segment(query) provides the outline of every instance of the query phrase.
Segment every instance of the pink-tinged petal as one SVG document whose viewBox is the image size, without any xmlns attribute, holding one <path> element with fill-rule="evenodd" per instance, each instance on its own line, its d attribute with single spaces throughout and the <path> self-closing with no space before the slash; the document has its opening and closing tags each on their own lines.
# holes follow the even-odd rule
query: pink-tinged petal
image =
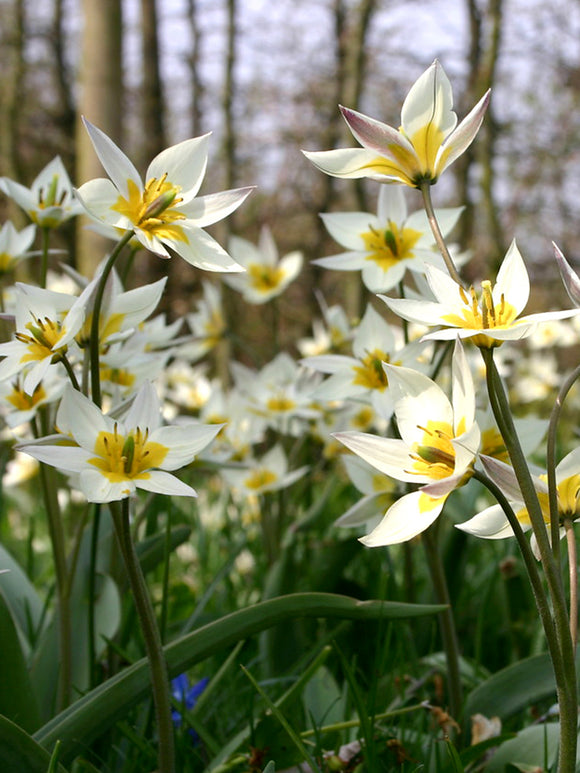
<svg viewBox="0 0 580 773">
<path fill-rule="evenodd" d="M 82 185 L 76 192 L 77 196 L 83 207 L 91 216 L 113 227 L 130 230 L 134 227 L 130 220 L 112 208 L 117 202 L 119 198 L 119 192 L 110 180 L 103 178 L 96 178 Z"/>
<path fill-rule="evenodd" d="M 196 198 L 185 205 L 180 204 L 177 208 L 182 213 L 199 228 L 203 228 L 213 224 L 226 217 L 238 208 L 253 191 L 254 187 L 250 186 L 244 188 L 234 189 Z"/>
<path fill-rule="evenodd" d="M 182 496 L 197 497 L 197 492 L 193 488 L 170 473 L 157 470 L 151 470 L 146 478 L 139 478 L 134 481 L 137 488 L 152 492 L 163 494 L 170 496 Z"/>
<path fill-rule="evenodd" d="M 350 250 L 361 251 L 365 249 L 365 242 L 361 235 L 368 232 L 372 229 L 378 229 L 382 226 L 377 216 L 362 212 L 342 212 L 338 213 L 322 213 L 320 216 L 328 232 L 335 241 Z M 399 187 L 382 186 L 381 190 L 401 191 Z"/>
<path fill-rule="evenodd" d="M 456 127 L 457 117 L 453 110 L 453 100 L 452 89 L 449 79 L 437 59 L 432 64 L 417 80 L 411 88 L 403 104 L 401 116 L 401 124 L 407 136 L 411 137 L 427 125 L 431 124 L 438 129 L 444 137 Z"/>
<path fill-rule="evenodd" d="M 572 268 L 557 245 L 553 242 L 555 256 L 564 286 L 571 300 L 576 306 L 580 306 L 580 279 L 577 274 Z"/>
<path fill-rule="evenodd" d="M 159 180 L 165 175 L 168 183 L 181 188 L 178 195 L 186 205 L 197 193 L 203 180 L 207 164 L 209 133 L 199 137 L 189 139 L 165 149 L 155 157 L 149 165 L 146 174 L 146 182 L 155 179 Z"/>
<path fill-rule="evenodd" d="M 302 151 L 306 158 L 322 171 L 332 176 L 353 179 L 367 177 L 382 182 L 391 183 L 410 182 L 408 178 L 402 179 L 400 175 L 400 170 L 394 167 L 394 163 L 388 161 L 382 156 L 363 148 L 364 149 L 342 149 L 310 152 Z"/>
<path fill-rule="evenodd" d="M 337 440 L 381 472 L 400 481 L 407 482 L 425 483 L 430 479 L 424 476 L 406 472 L 413 465 L 409 455 L 407 444 L 402 440 L 380 437 L 366 433 L 352 432 L 340 432 L 333 435 Z"/>
<path fill-rule="evenodd" d="M 340 106 L 341 112 L 354 137 L 368 150 L 386 157 L 411 177 L 418 168 L 420 162 L 411 142 L 399 131 L 384 123 L 351 109 Z"/>
<path fill-rule="evenodd" d="M 201 229 L 193 226 L 187 229 L 187 242 L 164 240 L 179 255 L 192 265 L 207 271 L 218 272 L 229 272 L 238 273 L 245 270 L 231 257 L 218 242 Z"/>
<path fill-rule="evenodd" d="M 436 166 L 438 176 L 467 149 L 475 137 L 480 127 L 488 105 L 491 91 L 487 92 L 444 142 L 437 155 Z"/>
<path fill-rule="evenodd" d="M 456 433 L 463 432 L 472 426 L 475 415 L 475 393 L 472 376 L 463 346 L 458 338 L 455 345 L 452 364 L 452 401 L 454 416 L 454 428 Z"/>
<path fill-rule="evenodd" d="M 488 539 L 502 539 L 508 537 L 513 536 L 513 531 L 502 509 L 499 505 L 494 505 L 479 513 L 463 523 L 455 524 L 456 528 L 478 537 Z M 521 524 L 524 529 L 530 528 L 528 525 Z"/>
<path fill-rule="evenodd" d="M 388 221 L 392 222 L 401 227 L 407 219 L 407 204 L 403 190 L 397 186 L 381 186 L 379 193 L 377 205 L 377 219 L 380 226 L 385 227 Z"/>
<path fill-rule="evenodd" d="M 84 123 L 96 153 L 106 172 L 118 190 L 126 199 L 129 195 L 128 180 L 132 180 L 140 191 L 144 190 L 140 175 L 131 161 L 107 135 L 83 117 Z"/>
<path fill-rule="evenodd" d="M 496 283 L 493 289 L 493 299 L 496 306 L 500 305 L 502 297 L 514 307 L 519 315 L 528 302 L 530 291 L 529 277 L 522 257 L 514 239 L 508 249 L 497 276 Z"/>
<path fill-rule="evenodd" d="M 436 519 L 442 510 L 446 497 L 432 498 L 420 491 L 405 495 L 391 506 L 378 526 L 368 535 L 359 540 L 368 547 L 376 547 L 401 543 L 410 540 L 428 528 Z"/>
<path fill-rule="evenodd" d="M 497 459 L 481 454 L 480 459 L 485 472 L 502 491 L 511 502 L 523 503 L 523 497 L 513 468 L 509 465 Z M 547 493 L 547 486 L 535 476 L 533 476 L 536 489 Z"/>
<path fill-rule="evenodd" d="M 424 428 L 428 426 L 430 421 L 443 422 L 452 427 L 453 423 L 453 413 L 452 408 L 447 397 L 440 387 L 425 375 L 409 368 L 383 364 L 389 383 L 389 388 L 393 397 L 398 427 L 402 438 L 409 445 L 422 440 L 424 435 Z"/>
<path fill-rule="evenodd" d="M 169 426 L 161 427 L 150 436 L 151 442 L 157 442 L 169 449 L 161 465 L 161 469 L 172 471 L 180 468 L 192 462 L 195 457 L 212 442 L 224 425 L 220 424 L 205 425 L 192 423 L 182 426 Z"/>
</svg>

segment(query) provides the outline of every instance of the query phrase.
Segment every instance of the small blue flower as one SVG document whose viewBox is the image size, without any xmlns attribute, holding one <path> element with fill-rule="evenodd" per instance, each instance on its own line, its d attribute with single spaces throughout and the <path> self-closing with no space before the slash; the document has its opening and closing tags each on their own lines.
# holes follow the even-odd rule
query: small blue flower
<svg viewBox="0 0 580 773">
<path fill-rule="evenodd" d="M 205 677 L 201 680 L 190 687 L 188 678 L 186 674 L 182 673 L 171 681 L 171 694 L 173 699 L 182 706 L 181 710 L 176 709 L 172 709 L 172 719 L 175 726 L 180 727 L 183 720 L 183 712 L 192 710 L 195 705 L 197 700 L 209 682 L 209 678 Z M 196 741 L 198 738 L 194 731 L 190 728 L 189 732 Z"/>
</svg>

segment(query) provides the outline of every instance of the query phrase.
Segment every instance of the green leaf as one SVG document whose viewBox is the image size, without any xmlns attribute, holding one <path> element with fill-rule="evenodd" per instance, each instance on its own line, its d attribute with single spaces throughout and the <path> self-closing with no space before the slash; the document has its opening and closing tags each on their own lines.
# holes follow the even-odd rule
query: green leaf
<svg viewBox="0 0 580 773">
<path fill-rule="evenodd" d="M 533 765 L 544 769 L 544 761 L 548 763 L 548 770 L 555 763 L 558 749 L 559 729 L 559 723 L 551 723 L 544 725 L 535 725 L 524 729 L 514 738 L 503 743 L 487 764 L 485 769 L 486 773 L 504 773 L 508 764 L 518 767 L 525 765 Z"/>
<path fill-rule="evenodd" d="M 487 717 L 498 716 L 503 721 L 533 704 L 555 694 L 556 689 L 551 661 L 547 653 L 525 659 L 494 674 L 477 687 L 469 694 L 465 706 L 464 716 L 469 719 L 473 714 L 480 713 Z"/>
<path fill-rule="evenodd" d="M 329 668 L 321 667 L 313 676 L 306 685 L 303 694 L 303 700 L 306 714 L 317 728 L 326 725 L 330 725 L 344 720 L 345 712 L 344 698 L 346 694 L 342 694 Z"/>
<path fill-rule="evenodd" d="M 9 608 L 4 599 L 0 595 L 0 642 L 2 642 L 2 656 L 0 660 L 0 714 L 15 722 L 25 730 L 31 732 L 37 729 L 40 724 L 40 717 L 36 697 L 34 693 L 20 639 Z"/>
<path fill-rule="evenodd" d="M 441 605 L 417 605 L 404 603 L 375 601 L 361 601 L 348 597 L 331 594 L 313 593 L 300 593 L 262 602 L 214 621 L 166 646 L 165 650 L 169 673 L 173 677 L 215 653 L 220 648 L 225 648 L 283 621 L 298 617 L 314 617 L 358 620 L 399 619 L 434 614 L 444 609 Z M 142 659 L 81 698 L 50 721 L 34 735 L 36 740 L 50 750 L 59 738 L 63 744 L 63 760 L 69 760 L 123 716 L 150 692 L 148 665 L 146 660 Z"/>
<path fill-rule="evenodd" d="M 51 764 L 51 755 L 20 727 L 12 722 L 4 716 L 0 716 L 0 759 L 3 771 L 17 773 L 47 773 Z M 67 773 L 62 765 L 57 765 L 55 770 L 59 773 Z"/>
<path fill-rule="evenodd" d="M 38 634 L 42 621 L 43 603 L 36 590 L 21 567 L 2 545 L 0 545 L 0 567 L 10 570 L 0 576 L 0 592 L 11 611 L 19 631 L 26 637 L 27 644 L 31 645 Z"/>
</svg>

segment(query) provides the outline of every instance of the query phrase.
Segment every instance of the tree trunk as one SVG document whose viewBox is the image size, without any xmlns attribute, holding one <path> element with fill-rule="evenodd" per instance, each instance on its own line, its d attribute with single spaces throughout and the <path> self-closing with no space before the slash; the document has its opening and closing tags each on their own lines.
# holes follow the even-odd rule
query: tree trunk
<svg viewBox="0 0 580 773">
<path fill-rule="evenodd" d="M 96 177 L 102 177 L 104 173 L 81 120 L 82 115 L 102 130 L 119 145 L 122 139 L 123 92 L 122 49 L 122 15 L 121 0 L 82 0 L 83 24 L 81 47 L 80 85 L 76 132 L 77 162 L 75 180 L 80 184 Z M 112 242 L 86 229 L 88 219 L 80 218 L 77 227 L 77 267 L 85 275 L 92 276 L 96 267 L 110 247 Z"/>
</svg>

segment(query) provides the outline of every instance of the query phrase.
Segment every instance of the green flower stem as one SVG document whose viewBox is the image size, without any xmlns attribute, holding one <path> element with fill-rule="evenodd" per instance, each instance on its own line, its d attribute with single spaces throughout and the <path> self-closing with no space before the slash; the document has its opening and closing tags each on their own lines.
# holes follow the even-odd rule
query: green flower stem
<svg viewBox="0 0 580 773">
<path fill-rule="evenodd" d="M 559 515 L 559 509 L 557 495 L 556 472 L 556 449 L 557 429 L 563 404 L 568 393 L 580 376 L 580 364 L 571 372 L 562 385 L 556 399 L 551 413 L 547 437 L 546 455 L 547 459 L 547 476 L 551 532 L 552 551 L 556 562 L 558 565 L 560 556 Z"/>
<path fill-rule="evenodd" d="M 320 727 L 321 728 L 312 729 L 301 732 L 300 735 L 304 740 L 318 734 L 324 734 L 334 732 L 339 732 L 358 727 L 362 724 L 360 719 L 353 720 L 347 720 Z M 369 718 L 369 721 L 379 721 L 417 712 L 424 712 L 425 708 L 423 702 L 415 705 L 376 714 Z"/>
<path fill-rule="evenodd" d="M 558 646 L 550 650 L 556 680 L 560 714 L 559 773 L 574 773 L 575 768 L 577 737 L 577 718 L 576 677 L 574 649 L 570 633 L 568 611 L 561 577 L 551 547 L 542 511 L 530 471 L 516 433 L 507 397 L 493 358 L 493 349 L 480 349 L 486 368 L 487 387 L 493 412 L 507 449 L 535 535 L 551 599 Z"/>
<path fill-rule="evenodd" d="M 578 629 L 578 602 L 577 583 L 578 579 L 577 562 L 577 552 L 572 518 L 565 518 L 564 525 L 567 542 L 569 563 L 570 608 L 570 633 L 574 648 L 576 650 Z"/>
<path fill-rule="evenodd" d="M 554 652 L 557 656 L 553 660 L 555 668 L 560 668 L 559 646 L 554 623 L 545 591 L 538 568 L 538 563 L 532 552 L 529 542 L 509 502 L 500 488 L 487 475 L 475 469 L 472 476 L 485 486 L 495 498 L 505 514 L 513 531 L 522 555 L 534 596 L 536 604 L 544 629 L 550 653 Z M 563 670 L 560 678 L 564 678 Z"/>
<path fill-rule="evenodd" d="M 146 584 L 132 538 L 129 517 L 129 499 L 125 498 L 120 502 L 111 502 L 110 506 L 117 537 L 127 573 L 145 645 L 149 665 L 159 741 L 158 756 L 158 773 L 174 773 L 175 769 L 173 730 L 171 711 L 169 678 L 159 630 Z"/>
<path fill-rule="evenodd" d="M 54 567 L 58 607 L 59 655 L 59 680 L 57 704 L 60 710 L 66 708 L 70 702 L 72 688 L 72 655 L 71 638 L 72 630 L 70 608 L 70 579 L 67 565 L 65 537 L 57 491 L 55 472 L 53 468 L 41 463 L 39 467 L 41 486 L 47 517 Z M 43 411 L 42 420 L 42 428 L 40 432 L 35 420 L 31 421 L 35 438 L 48 433 L 47 422 Z"/>
<path fill-rule="evenodd" d="M 434 210 L 431 197 L 431 186 L 429 180 L 425 180 L 421 183 L 420 188 L 423 198 L 424 207 L 429 221 L 434 238 L 443 258 L 450 276 L 462 287 L 463 284 L 441 232 Z"/>
<path fill-rule="evenodd" d="M 97 683 L 96 652 L 95 645 L 95 614 L 97 563 L 97 559 L 101 512 L 101 504 L 95 504 L 91 530 L 90 547 L 90 556 L 88 580 L 88 648 L 90 689 L 94 688 Z"/>
<path fill-rule="evenodd" d="M 69 377 L 70 382 L 76 391 L 81 391 L 76 375 L 72 366 L 65 354 L 60 355 L 60 360 L 65 368 Z"/>
<path fill-rule="evenodd" d="M 462 704 L 462 688 L 459 661 L 459 650 L 457 636 L 447 583 L 439 549 L 436 538 L 437 523 L 422 533 L 422 540 L 425 550 L 428 565 L 437 603 L 446 604 L 446 609 L 438 614 L 441 635 L 446 658 L 448 677 L 449 705 L 449 711 L 452 717 L 459 721 Z"/>
<path fill-rule="evenodd" d="M 109 256 L 100 278 L 95 295 L 92 313 L 90 340 L 91 378 L 91 393 L 93 402 L 100 408 L 101 405 L 100 368 L 99 363 L 100 335 L 99 337 L 100 317 L 100 313 L 106 284 L 110 273 L 120 253 L 133 236 L 133 231 L 128 231 L 117 244 Z"/>
<path fill-rule="evenodd" d="M 45 226 L 41 228 L 41 266 L 40 287 L 44 289 L 47 283 L 48 262 L 50 229 Z"/>
</svg>

